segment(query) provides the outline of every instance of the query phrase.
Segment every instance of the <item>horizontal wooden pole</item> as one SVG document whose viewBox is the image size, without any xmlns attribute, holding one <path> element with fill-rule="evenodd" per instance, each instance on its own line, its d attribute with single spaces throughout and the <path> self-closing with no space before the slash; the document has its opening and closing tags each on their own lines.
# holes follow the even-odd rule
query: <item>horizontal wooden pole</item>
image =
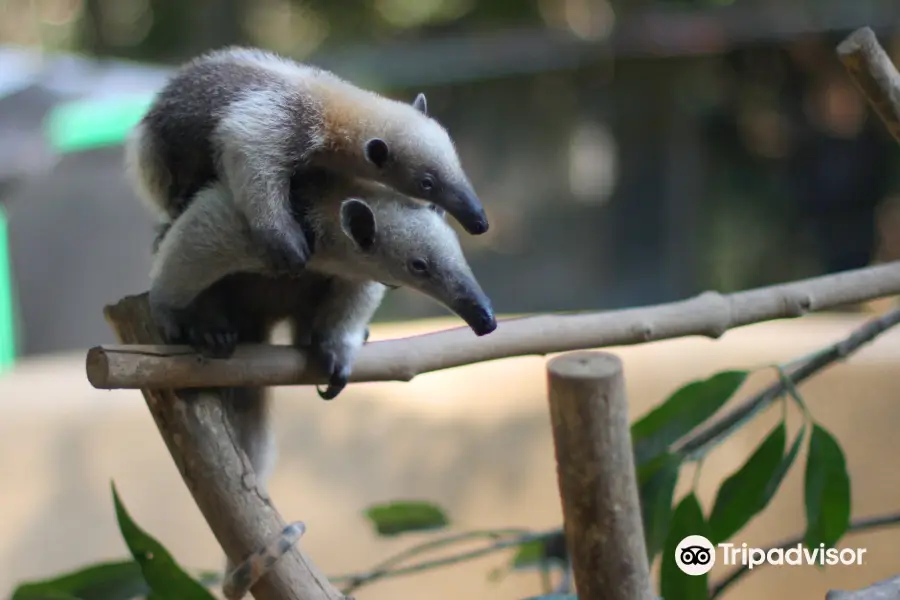
<svg viewBox="0 0 900 600">
<path fill-rule="evenodd" d="M 604 312 L 563 315 L 547 315 L 501 320 L 496 331 L 480 338 L 464 327 L 400 339 L 369 343 L 361 350 L 353 369 L 351 381 L 408 381 L 419 374 L 497 359 L 633 344 L 696 335 L 717 338 L 732 328 L 773 319 L 797 317 L 813 311 L 900 294 L 900 261 L 886 264 L 726 295 L 709 291 L 687 300 L 660 305 Z M 110 345 L 91 348 L 87 355 L 86 373 L 92 385 L 100 389 L 293 385 L 325 383 L 324 378 L 307 359 L 305 352 L 285 346 L 266 345 L 242 346 L 229 359 L 204 359 L 182 346 L 118 346 Z M 146 303 L 146 295 L 129 297 L 129 301 Z"/>
</svg>

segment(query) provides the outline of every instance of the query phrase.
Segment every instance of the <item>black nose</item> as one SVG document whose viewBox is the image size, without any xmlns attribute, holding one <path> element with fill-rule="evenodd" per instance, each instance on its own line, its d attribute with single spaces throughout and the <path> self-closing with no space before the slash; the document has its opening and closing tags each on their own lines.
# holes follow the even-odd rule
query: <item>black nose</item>
<svg viewBox="0 0 900 600">
<path fill-rule="evenodd" d="M 469 234 L 478 235 L 482 234 L 488 231 L 489 225 L 486 214 L 482 212 L 482 214 L 468 222 L 467 226 L 465 228 Z"/>
<path fill-rule="evenodd" d="M 449 196 L 445 201 L 447 210 L 462 226 L 468 234 L 479 235 L 488 231 L 489 225 L 487 215 L 479 198 L 469 184 L 447 188 Z"/>
<path fill-rule="evenodd" d="M 481 336 L 491 333 L 497 328 L 497 322 L 495 316 L 492 311 L 486 311 L 479 317 L 477 325 L 472 325 L 472 329 L 476 335 Z"/>
<path fill-rule="evenodd" d="M 492 309 L 489 304 L 484 304 L 474 303 L 459 311 L 461 315 L 472 330 L 478 336 L 487 335 L 495 330 L 497 326 L 497 322 Z"/>
</svg>

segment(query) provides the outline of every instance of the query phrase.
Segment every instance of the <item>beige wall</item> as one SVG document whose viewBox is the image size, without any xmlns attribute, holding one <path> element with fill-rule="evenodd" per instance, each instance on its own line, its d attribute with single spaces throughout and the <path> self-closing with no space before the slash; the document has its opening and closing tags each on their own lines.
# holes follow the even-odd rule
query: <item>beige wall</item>
<svg viewBox="0 0 900 600">
<path fill-rule="evenodd" d="M 281 457 L 270 492 L 285 518 L 305 520 L 309 529 L 301 543 L 329 575 L 360 570 L 422 537 L 387 541 L 376 538 L 359 513 L 367 504 L 398 498 L 427 498 L 447 507 L 458 529 L 510 526 L 551 527 L 559 522 L 560 513 L 545 395 L 544 359 L 528 356 L 421 376 L 411 383 L 354 384 L 334 403 L 321 402 L 310 388 L 278 388 L 276 408 Z M 112 479 L 136 520 L 168 546 L 182 565 L 216 569 L 222 562 L 217 546 L 180 480 L 137 391 L 95 391 L 84 378 L 82 353 L 25 362 L 0 379 L 0 454 L 4 475 L 0 483 L 0 593 L 5 594 L 17 580 L 50 574 L 96 560 L 125 557 L 126 551 L 117 531 L 108 489 Z M 802 388 L 817 418 L 844 444 L 854 490 L 853 516 L 863 517 L 900 509 L 900 481 L 893 458 L 900 414 L 900 334 L 890 333 L 843 365 L 837 366 Z M 731 332 L 718 341 L 691 339 L 614 349 L 624 360 L 633 418 L 641 415 L 678 385 L 723 368 L 762 365 L 799 356 L 837 339 L 861 321 L 861 317 L 816 317 L 759 325 Z M 845 539 L 844 545 L 868 547 L 864 567 L 768 567 L 752 575 L 726 597 L 736 600 L 772 597 L 823 599 L 826 589 L 859 587 L 897 572 L 899 529 Z M 358 593 L 360 599 L 378 600 L 400 597 L 515 599 L 539 592 L 536 574 L 512 575 L 498 584 L 486 582 L 487 572 L 508 558 L 499 554 L 465 565 L 377 584 Z M 768 510 L 739 534 L 739 541 L 761 546 L 803 530 L 802 456 Z M 699 487 L 708 510 L 719 481 L 744 460 L 781 413 L 776 410 L 761 417 L 707 460 Z M 449 320 L 375 329 L 374 339 L 458 324 Z M 742 396 L 772 379 L 771 370 L 750 379 Z"/>
</svg>

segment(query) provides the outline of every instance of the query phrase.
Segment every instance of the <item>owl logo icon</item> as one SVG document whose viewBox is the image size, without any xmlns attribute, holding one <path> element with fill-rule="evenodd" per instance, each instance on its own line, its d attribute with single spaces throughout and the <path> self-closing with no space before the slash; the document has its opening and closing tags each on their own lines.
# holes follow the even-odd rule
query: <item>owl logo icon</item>
<svg viewBox="0 0 900 600">
<path fill-rule="evenodd" d="M 698 535 L 690 535 L 681 540 L 676 548 L 674 557 L 676 564 L 682 572 L 692 576 L 700 576 L 709 572 L 715 564 L 716 560 L 715 549 L 712 543 L 705 537 Z"/>
</svg>

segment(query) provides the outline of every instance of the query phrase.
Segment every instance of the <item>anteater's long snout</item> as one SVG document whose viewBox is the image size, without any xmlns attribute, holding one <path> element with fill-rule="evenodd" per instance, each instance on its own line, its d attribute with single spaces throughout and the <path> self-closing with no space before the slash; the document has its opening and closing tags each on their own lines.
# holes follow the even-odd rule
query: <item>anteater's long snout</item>
<svg viewBox="0 0 900 600">
<path fill-rule="evenodd" d="M 486 213 L 479 198 L 470 183 L 464 182 L 459 184 L 446 186 L 443 195 L 443 202 L 435 204 L 442 204 L 448 213 L 452 215 L 469 234 L 477 235 L 485 233 L 489 228 L 489 224 Z"/>
<path fill-rule="evenodd" d="M 456 300 L 451 307 L 470 327 L 477 336 L 482 336 L 492 332 L 497 328 L 497 323 L 490 299 L 483 291 L 478 283 L 474 279 L 470 279 L 461 284 Z"/>
</svg>

